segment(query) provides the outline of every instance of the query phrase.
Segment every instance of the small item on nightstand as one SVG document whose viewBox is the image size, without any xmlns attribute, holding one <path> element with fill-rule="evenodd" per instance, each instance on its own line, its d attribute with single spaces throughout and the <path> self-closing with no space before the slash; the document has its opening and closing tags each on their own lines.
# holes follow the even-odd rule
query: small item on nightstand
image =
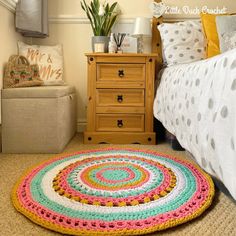
<svg viewBox="0 0 236 236">
<path fill-rule="evenodd" d="M 111 33 L 109 44 L 108 49 L 110 54 L 111 53 L 116 53 L 117 49 L 116 43 L 114 39 L 114 33 Z"/>
<path fill-rule="evenodd" d="M 151 28 L 150 19 L 145 17 L 137 17 L 135 21 L 133 34 L 134 35 L 132 36 L 137 38 L 138 48 L 138 53 L 143 53 L 144 49 L 144 43 L 143 38 L 146 37 L 151 37 Z"/>
<path fill-rule="evenodd" d="M 123 53 L 123 51 L 121 47 L 117 47 L 117 53 Z"/>
<path fill-rule="evenodd" d="M 119 33 L 117 34 L 118 35 L 114 34 L 114 39 L 117 46 L 117 53 L 122 53 L 123 52 L 121 46 L 126 35 L 125 33 Z"/>
<path fill-rule="evenodd" d="M 94 51 L 97 53 L 103 53 L 105 50 L 105 44 L 103 43 L 95 43 L 94 46 Z"/>
</svg>

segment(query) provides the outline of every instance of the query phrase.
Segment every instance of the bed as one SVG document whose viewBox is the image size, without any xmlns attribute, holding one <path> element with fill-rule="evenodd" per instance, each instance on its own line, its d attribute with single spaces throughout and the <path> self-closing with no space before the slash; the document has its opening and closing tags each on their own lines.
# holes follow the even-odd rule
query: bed
<svg viewBox="0 0 236 236">
<path fill-rule="evenodd" d="M 183 148 L 190 152 L 201 167 L 213 176 L 222 181 L 234 199 L 236 199 L 236 48 L 227 52 L 211 58 L 186 64 L 169 66 L 161 71 L 160 85 L 158 86 L 154 102 L 154 117 L 161 122 L 167 131 L 175 136 Z M 162 18 L 159 19 L 153 18 L 153 51 L 158 52 L 160 56 L 162 54 L 160 34 L 156 27 L 162 22 Z"/>
</svg>

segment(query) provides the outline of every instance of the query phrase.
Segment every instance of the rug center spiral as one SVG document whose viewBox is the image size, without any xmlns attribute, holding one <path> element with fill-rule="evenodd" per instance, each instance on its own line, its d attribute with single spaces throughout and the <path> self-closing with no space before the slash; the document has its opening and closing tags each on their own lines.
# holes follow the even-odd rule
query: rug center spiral
<svg viewBox="0 0 236 236">
<path fill-rule="evenodd" d="M 112 181 L 116 182 L 123 181 L 128 177 L 129 177 L 129 172 L 128 174 L 125 170 L 119 169 L 117 169 L 113 168 L 115 169 L 105 170 L 102 176 L 104 177 L 102 178 L 109 180 L 107 181 Z"/>
<path fill-rule="evenodd" d="M 142 204 L 153 201 L 165 196 L 168 193 L 175 187 L 176 181 L 176 177 L 172 170 L 167 168 L 159 162 L 155 162 L 151 160 L 145 162 L 139 157 L 128 158 L 124 156 L 109 158 L 109 159 L 100 157 L 87 160 L 78 161 L 67 166 L 57 174 L 53 181 L 54 190 L 60 195 L 90 205 L 111 206 L 117 206 L 117 207 Z"/>
</svg>

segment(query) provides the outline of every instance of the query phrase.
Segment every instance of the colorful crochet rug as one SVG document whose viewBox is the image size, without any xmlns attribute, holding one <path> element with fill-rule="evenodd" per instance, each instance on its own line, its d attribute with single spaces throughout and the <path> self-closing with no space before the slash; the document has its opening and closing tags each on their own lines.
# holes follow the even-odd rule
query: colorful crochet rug
<svg viewBox="0 0 236 236">
<path fill-rule="evenodd" d="M 79 235 L 140 235 L 173 227 L 191 220 L 203 213 L 211 204 L 214 193 L 214 186 L 210 177 L 194 164 L 172 157 L 159 154 L 153 151 L 142 150 L 109 148 L 96 150 L 83 151 L 63 157 L 52 159 L 28 171 L 18 182 L 14 188 L 12 194 L 13 203 L 16 209 L 34 222 L 46 228 L 66 234 Z"/>
</svg>

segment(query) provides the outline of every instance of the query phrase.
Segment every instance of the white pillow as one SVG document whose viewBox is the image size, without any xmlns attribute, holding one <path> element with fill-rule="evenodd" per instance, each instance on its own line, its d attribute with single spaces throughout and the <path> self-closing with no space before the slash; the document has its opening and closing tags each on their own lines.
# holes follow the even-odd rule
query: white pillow
<svg viewBox="0 0 236 236">
<path fill-rule="evenodd" d="M 44 81 L 44 85 L 62 85 L 64 84 L 63 77 L 63 52 L 62 47 L 61 45 L 51 46 L 29 45 L 22 42 L 18 42 L 18 46 L 19 54 L 24 56 L 28 59 L 31 64 L 38 64 L 39 66 L 39 70 L 40 78 Z"/>
<path fill-rule="evenodd" d="M 160 33 L 162 41 L 163 55 L 164 64 L 170 66 L 178 64 L 190 63 L 196 61 L 201 60 L 206 58 L 205 39 L 202 29 L 201 21 L 197 20 L 187 21 L 175 23 L 164 23 L 158 26 Z"/>
</svg>

